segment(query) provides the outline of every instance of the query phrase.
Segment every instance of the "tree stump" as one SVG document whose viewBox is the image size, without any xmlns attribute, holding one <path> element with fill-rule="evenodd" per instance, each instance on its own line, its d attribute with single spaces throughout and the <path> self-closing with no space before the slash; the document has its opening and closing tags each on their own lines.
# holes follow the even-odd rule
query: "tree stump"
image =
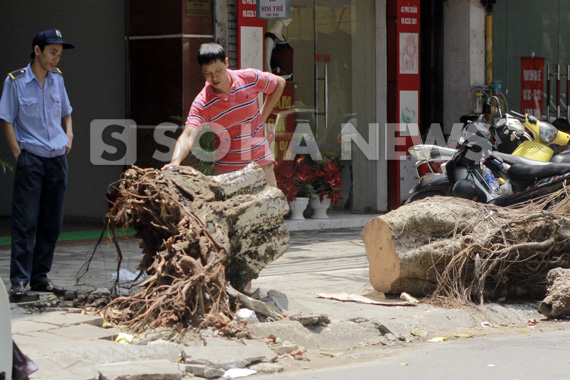
<svg viewBox="0 0 570 380">
<path fill-rule="evenodd" d="M 267 185 L 263 170 L 253 163 L 242 170 L 213 177 L 207 176 L 191 167 L 180 167 L 174 170 L 164 171 L 134 167 L 125 172 L 117 186 L 119 198 L 108 214 L 111 225 L 133 226 L 145 254 L 138 267 L 150 276 L 140 284 L 142 291 L 137 296 L 116 298 L 105 310 L 106 317 L 117 323 L 126 323 L 136 330 L 164 325 L 186 324 L 203 325 L 209 316 L 215 319 L 218 314 L 232 315 L 226 291 L 226 281 L 239 290 L 256 277 L 265 266 L 282 255 L 289 248 L 289 234 L 282 217 L 288 212 L 288 204 L 282 192 L 278 189 Z"/>
<path fill-rule="evenodd" d="M 547 294 L 545 298 L 541 303 L 539 307 L 539 312 L 546 316 L 554 318 L 570 316 L 570 269 L 556 268 L 549 271 L 547 275 Z"/>
<path fill-rule="evenodd" d="M 395 210 L 371 220 L 363 229 L 362 235 L 370 268 L 370 281 L 377 291 L 388 293 L 406 292 L 417 295 L 430 295 L 482 301 L 484 296 L 515 295 L 543 295 L 546 289 L 546 274 L 552 267 L 570 267 L 570 221 L 564 216 L 542 211 L 517 210 L 478 203 L 458 198 L 436 196 L 402 206 Z"/>
</svg>

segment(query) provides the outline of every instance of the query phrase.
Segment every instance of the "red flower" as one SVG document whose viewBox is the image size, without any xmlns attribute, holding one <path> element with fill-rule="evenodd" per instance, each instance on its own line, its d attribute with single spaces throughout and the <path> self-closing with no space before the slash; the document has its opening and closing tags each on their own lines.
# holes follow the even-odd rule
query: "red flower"
<svg viewBox="0 0 570 380">
<path fill-rule="evenodd" d="M 340 195 L 343 183 L 340 179 L 340 169 L 337 164 L 328 160 L 324 160 L 316 163 L 307 164 L 305 159 L 297 159 L 295 164 L 291 161 L 286 161 L 280 164 L 275 171 L 276 175 L 278 188 L 281 189 L 289 201 L 293 201 L 298 197 L 302 196 L 314 198 L 318 195 L 321 201 L 327 196 L 331 199 L 331 203 L 334 204 L 344 198 Z"/>
</svg>

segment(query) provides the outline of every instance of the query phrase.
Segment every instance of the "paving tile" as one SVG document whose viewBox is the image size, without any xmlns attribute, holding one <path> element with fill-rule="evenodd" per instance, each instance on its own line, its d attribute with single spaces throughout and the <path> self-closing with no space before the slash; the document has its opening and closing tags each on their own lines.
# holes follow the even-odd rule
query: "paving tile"
<svg viewBox="0 0 570 380">
<path fill-rule="evenodd" d="M 115 337 L 120 331 L 117 329 L 105 329 L 86 324 L 80 325 L 75 325 L 64 327 L 58 329 L 50 330 L 50 333 L 59 336 L 76 340 L 110 339 Z"/>
<path fill-rule="evenodd" d="M 75 356 L 67 355 L 58 355 L 50 357 L 46 357 L 33 359 L 34 363 L 38 366 L 38 371 L 30 376 L 30 380 L 38 379 L 45 380 L 94 380 L 98 375 L 96 364 Z"/>
<path fill-rule="evenodd" d="M 37 322 L 32 320 L 17 320 L 12 322 L 12 333 L 17 334 L 31 332 L 44 331 L 58 328 L 58 326 L 50 323 Z"/>
<path fill-rule="evenodd" d="M 178 364 L 163 360 L 150 360 L 146 361 L 122 362 L 102 365 L 98 367 L 100 375 L 99 380 L 173 380 L 181 379 L 184 375 L 180 370 Z"/>
<path fill-rule="evenodd" d="M 63 311 L 56 311 L 54 312 L 40 313 L 28 315 L 27 319 L 33 321 L 43 323 L 47 323 L 61 327 L 80 324 L 87 324 L 99 327 L 103 325 L 103 321 L 101 317 L 97 315 L 83 315 L 79 313 L 74 313 Z"/>
</svg>

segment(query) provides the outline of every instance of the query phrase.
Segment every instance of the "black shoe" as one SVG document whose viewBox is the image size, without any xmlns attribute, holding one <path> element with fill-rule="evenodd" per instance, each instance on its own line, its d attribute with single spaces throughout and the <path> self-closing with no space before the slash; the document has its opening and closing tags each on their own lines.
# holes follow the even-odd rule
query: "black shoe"
<svg viewBox="0 0 570 380">
<path fill-rule="evenodd" d="M 13 283 L 9 293 L 11 297 L 18 298 L 27 296 L 27 293 L 25 289 L 26 283 L 22 282 L 16 282 L 18 283 Z"/>
<path fill-rule="evenodd" d="M 49 280 L 38 285 L 31 286 L 31 290 L 33 291 L 46 292 L 50 292 L 55 294 L 56 295 L 63 295 L 67 292 L 66 291 L 63 287 L 55 285 Z"/>
</svg>

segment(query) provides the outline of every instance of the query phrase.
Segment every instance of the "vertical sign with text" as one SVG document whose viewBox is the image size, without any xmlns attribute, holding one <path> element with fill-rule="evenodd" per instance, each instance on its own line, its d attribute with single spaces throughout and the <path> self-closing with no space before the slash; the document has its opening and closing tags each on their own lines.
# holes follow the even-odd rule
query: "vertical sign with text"
<svg viewBox="0 0 570 380">
<path fill-rule="evenodd" d="M 257 17 L 256 4 L 256 0 L 237 0 L 237 19 L 238 41 L 238 69 L 249 68 L 255 68 L 260 70 L 264 69 L 263 51 L 264 43 L 264 32 L 265 20 Z"/>
<path fill-rule="evenodd" d="M 396 103 L 397 121 L 400 126 L 400 130 L 396 132 L 396 136 L 406 137 L 406 144 L 400 149 L 401 153 L 400 160 L 394 161 L 395 168 L 392 169 L 394 181 L 390 186 L 391 196 L 389 195 L 390 208 L 395 208 L 409 197 L 409 191 L 417 182 L 415 174 L 415 166 L 411 158 L 407 153 L 407 149 L 413 145 L 412 139 L 409 135 L 409 131 L 418 130 L 410 125 L 418 126 L 420 119 L 420 59 L 419 55 L 420 41 L 420 0 L 397 0 L 396 43 L 397 65 L 396 86 Z"/>
<path fill-rule="evenodd" d="M 545 59 L 542 57 L 521 57 L 521 113 L 533 115 L 540 119 L 543 114 L 544 92 L 544 63 Z"/>
</svg>

